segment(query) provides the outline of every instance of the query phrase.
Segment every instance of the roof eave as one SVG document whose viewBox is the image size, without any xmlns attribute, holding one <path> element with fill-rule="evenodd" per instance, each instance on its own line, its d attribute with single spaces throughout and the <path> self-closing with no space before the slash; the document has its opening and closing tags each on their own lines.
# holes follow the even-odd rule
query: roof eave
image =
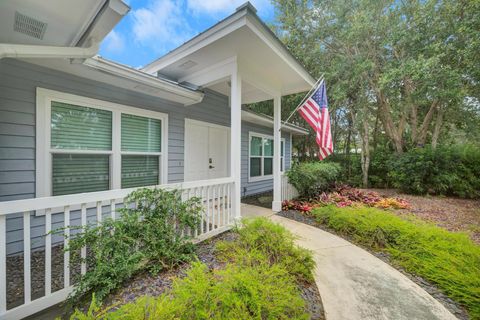
<svg viewBox="0 0 480 320">
<path fill-rule="evenodd" d="M 184 105 L 189 105 L 201 102 L 204 96 L 202 92 L 190 89 L 182 86 L 172 81 L 161 79 L 133 68 L 107 60 L 98 56 L 96 56 L 85 60 L 84 65 L 102 72 L 121 78 L 137 82 L 141 84 L 153 87 L 181 97 L 185 100 Z"/>
</svg>

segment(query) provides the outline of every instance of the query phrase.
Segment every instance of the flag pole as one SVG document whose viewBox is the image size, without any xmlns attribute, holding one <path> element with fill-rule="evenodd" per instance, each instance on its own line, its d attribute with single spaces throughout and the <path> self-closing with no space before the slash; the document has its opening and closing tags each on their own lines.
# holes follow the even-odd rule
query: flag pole
<svg viewBox="0 0 480 320">
<path fill-rule="evenodd" d="M 310 96 L 313 90 L 315 90 L 324 80 L 324 74 L 321 75 L 321 76 L 310 90 L 304 97 L 300 103 L 297 106 L 291 113 L 289 116 L 283 123 L 280 127 L 280 131 L 284 124 L 288 123 L 288 121 L 294 114 L 303 104 Z"/>
</svg>

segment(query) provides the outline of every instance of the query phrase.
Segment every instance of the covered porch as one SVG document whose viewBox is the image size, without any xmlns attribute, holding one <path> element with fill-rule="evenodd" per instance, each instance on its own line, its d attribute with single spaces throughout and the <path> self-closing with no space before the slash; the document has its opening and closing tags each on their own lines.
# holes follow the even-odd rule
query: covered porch
<svg viewBox="0 0 480 320">
<path fill-rule="evenodd" d="M 245 168 L 245 162 L 242 169 L 242 151 L 241 147 L 242 121 L 247 115 L 241 113 L 243 105 L 269 100 L 273 100 L 273 192 L 272 211 L 281 211 L 283 185 L 283 199 L 293 192 L 282 173 L 281 162 L 281 152 L 282 126 L 285 130 L 286 124 L 282 123 L 282 96 L 308 91 L 316 83 L 312 77 L 265 24 L 259 19 L 253 6 L 248 2 L 238 8 L 235 13 L 166 55 L 146 66 L 142 70 L 158 77 L 172 80 L 201 89 L 207 88 L 229 97 L 230 117 L 230 176 L 234 182 L 233 199 L 233 211 L 240 215 L 241 182 L 242 172 Z M 253 122 L 259 121 L 250 113 L 247 117 Z M 249 172 L 251 165 L 247 163 Z"/>
</svg>

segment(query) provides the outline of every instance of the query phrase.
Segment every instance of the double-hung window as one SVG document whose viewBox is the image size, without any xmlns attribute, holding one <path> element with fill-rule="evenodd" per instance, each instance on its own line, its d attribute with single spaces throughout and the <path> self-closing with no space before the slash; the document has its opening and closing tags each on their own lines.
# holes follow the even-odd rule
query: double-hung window
<svg viewBox="0 0 480 320">
<path fill-rule="evenodd" d="M 250 132 L 249 137 L 249 180 L 252 181 L 267 179 L 272 178 L 273 172 L 273 165 L 274 143 L 273 137 L 266 135 Z M 284 165 L 284 154 L 285 140 L 281 138 L 281 159 L 280 170 L 283 171 Z"/>
<path fill-rule="evenodd" d="M 167 115 L 145 110 L 38 88 L 37 96 L 37 197 L 61 195 L 155 185 L 166 183 L 167 157 L 162 153 L 166 148 L 166 141 Z"/>
</svg>

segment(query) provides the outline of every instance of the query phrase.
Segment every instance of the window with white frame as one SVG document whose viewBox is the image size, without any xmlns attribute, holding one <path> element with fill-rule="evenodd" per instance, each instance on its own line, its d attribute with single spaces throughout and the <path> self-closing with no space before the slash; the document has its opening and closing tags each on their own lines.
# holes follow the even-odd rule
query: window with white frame
<svg viewBox="0 0 480 320">
<path fill-rule="evenodd" d="M 165 135 L 167 116 L 164 114 L 44 89 L 37 89 L 37 142 L 39 147 L 37 151 L 37 196 L 61 195 L 154 185 L 167 182 L 161 178 L 165 175 L 167 163 L 166 158 L 162 153 L 165 148 Z"/>
<path fill-rule="evenodd" d="M 273 164 L 274 142 L 273 137 L 266 135 L 250 132 L 249 137 L 249 180 L 259 180 L 271 178 L 273 171 Z M 282 137 L 281 142 L 281 159 L 280 170 L 283 171 L 284 165 L 284 155 L 285 141 Z"/>
</svg>

